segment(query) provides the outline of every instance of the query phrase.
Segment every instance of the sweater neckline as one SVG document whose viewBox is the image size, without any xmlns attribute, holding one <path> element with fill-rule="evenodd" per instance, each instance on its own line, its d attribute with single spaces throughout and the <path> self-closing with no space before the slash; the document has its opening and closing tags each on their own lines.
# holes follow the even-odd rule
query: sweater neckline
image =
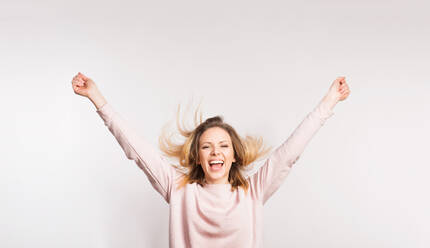
<svg viewBox="0 0 430 248">
<path fill-rule="evenodd" d="M 204 184 L 204 187 L 211 188 L 226 188 L 231 187 L 231 184 L 229 183 L 225 184 Z"/>
</svg>

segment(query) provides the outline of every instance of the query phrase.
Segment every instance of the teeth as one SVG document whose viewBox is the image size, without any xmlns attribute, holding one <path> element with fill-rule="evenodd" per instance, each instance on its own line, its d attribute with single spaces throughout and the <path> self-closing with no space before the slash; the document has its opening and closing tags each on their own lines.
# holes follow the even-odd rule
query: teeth
<svg viewBox="0 0 430 248">
<path fill-rule="evenodd" d="M 211 165 L 218 164 L 223 164 L 223 161 L 211 161 L 209 164 Z"/>
</svg>

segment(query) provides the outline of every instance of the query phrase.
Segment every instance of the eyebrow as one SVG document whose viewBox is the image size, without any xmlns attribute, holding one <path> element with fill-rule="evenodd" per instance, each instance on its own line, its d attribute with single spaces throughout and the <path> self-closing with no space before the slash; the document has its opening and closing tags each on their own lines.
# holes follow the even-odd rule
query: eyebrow
<svg viewBox="0 0 430 248">
<path fill-rule="evenodd" d="M 212 144 L 212 142 L 205 141 L 207 142 L 204 142 L 200 145 L 208 144 Z M 221 143 L 226 142 L 228 143 L 228 141 L 227 140 L 223 140 L 217 143 Z"/>
</svg>

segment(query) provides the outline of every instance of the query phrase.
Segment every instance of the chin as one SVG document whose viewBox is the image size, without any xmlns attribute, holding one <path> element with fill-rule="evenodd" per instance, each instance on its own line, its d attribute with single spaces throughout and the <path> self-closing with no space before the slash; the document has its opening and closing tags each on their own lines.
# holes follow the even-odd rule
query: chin
<svg viewBox="0 0 430 248">
<path fill-rule="evenodd" d="M 226 180 L 228 184 L 228 174 L 226 176 L 225 173 L 224 167 L 222 170 L 217 173 L 218 172 L 209 172 L 208 175 L 208 179 L 211 181 L 209 182 L 214 182 L 221 183 L 218 181 L 222 181 L 225 178 L 227 178 Z M 226 182 L 221 182 L 224 183 Z"/>
<path fill-rule="evenodd" d="M 208 178 L 210 179 L 208 180 L 214 181 L 218 181 L 223 179 L 224 175 L 220 175 L 212 174 L 213 173 L 209 174 Z"/>
</svg>

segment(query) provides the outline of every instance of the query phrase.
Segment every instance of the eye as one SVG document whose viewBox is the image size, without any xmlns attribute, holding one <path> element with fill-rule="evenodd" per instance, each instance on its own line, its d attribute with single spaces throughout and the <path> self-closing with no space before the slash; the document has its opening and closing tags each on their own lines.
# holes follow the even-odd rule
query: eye
<svg viewBox="0 0 430 248">
<path fill-rule="evenodd" d="M 202 146 L 204 147 L 200 147 L 203 149 L 210 148 L 207 146 Z"/>
<path fill-rule="evenodd" d="M 221 145 L 221 147 L 225 148 L 229 147 L 229 145 Z"/>
</svg>

